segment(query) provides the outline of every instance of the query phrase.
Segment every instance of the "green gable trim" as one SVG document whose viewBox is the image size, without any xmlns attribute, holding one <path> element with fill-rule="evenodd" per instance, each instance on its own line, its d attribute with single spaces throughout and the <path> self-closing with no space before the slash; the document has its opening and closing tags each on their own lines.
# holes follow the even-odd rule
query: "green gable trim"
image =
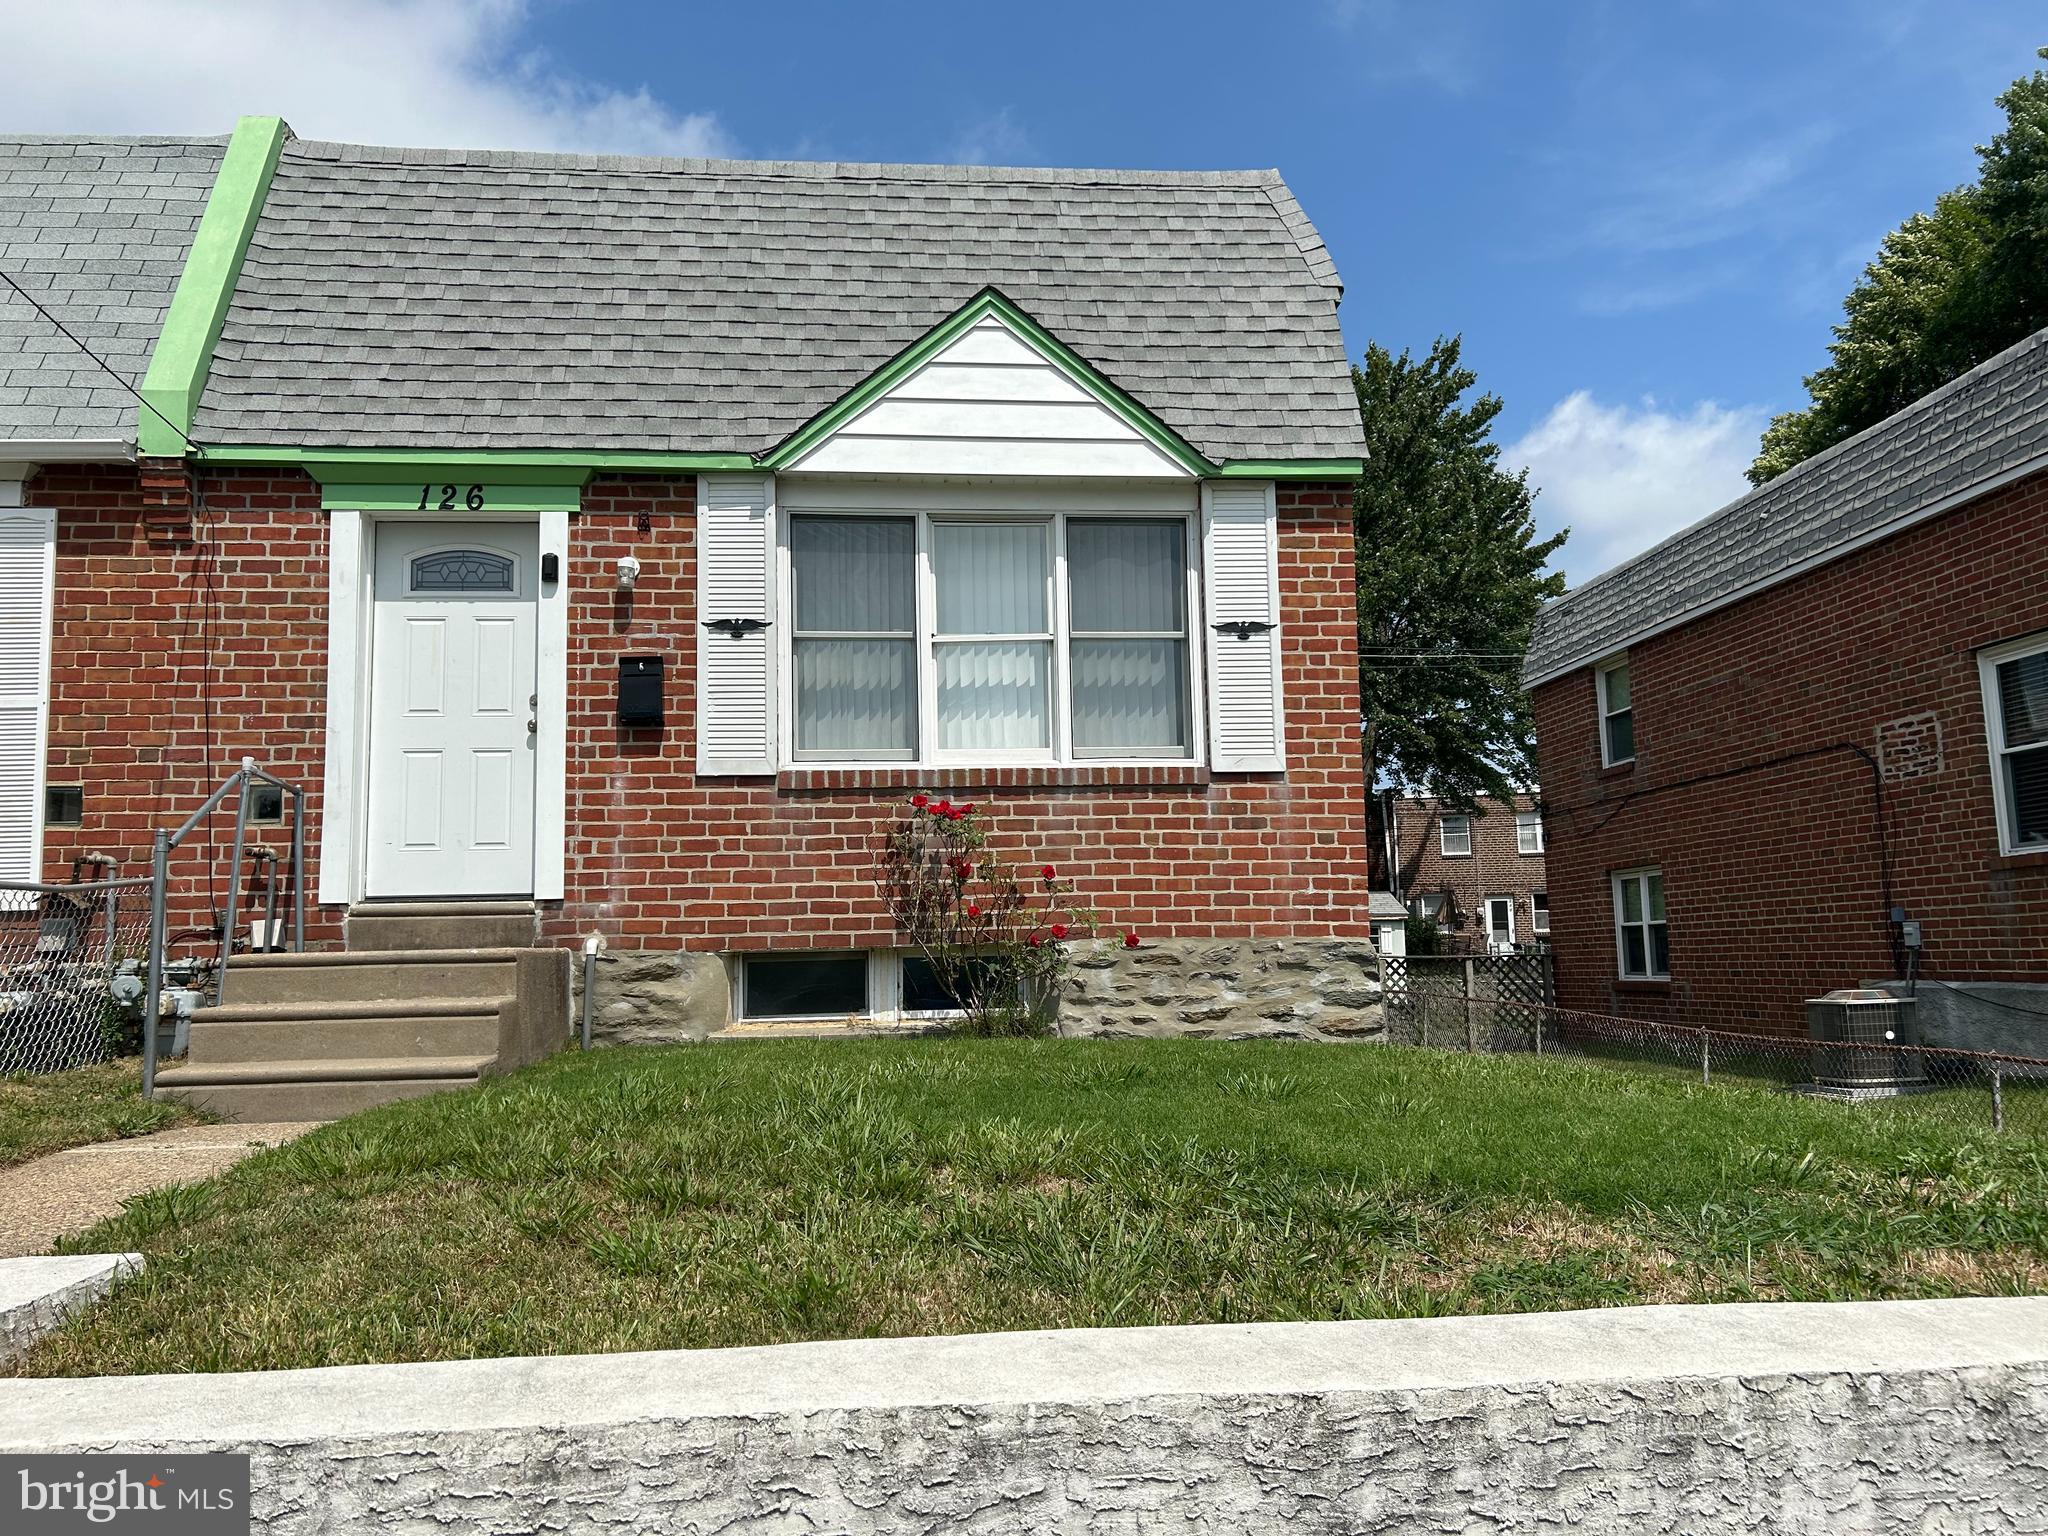
<svg viewBox="0 0 2048 1536">
<path fill-rule="evenodd" d="M 141 386 L 137 442 L 142 455 L 173 456 L 186 452 L 192 423 L 246 252 L 288 132 L 280 117 L 242 117 L 233 132 Z"/>
<path fill-rule="evenodd" d="M 1216 467 L 1174 431 L 1031 318 L 1000 291 L 990 286 L 894 357 L 800 429 L 760 457 L 760 467 L 773 470 L 790 466 L 981 320 L 996 315 L 1068 377 L 1194 477 L 1215 475 Z"/>
<path fill-rule="evenodd" d="M 649 452 L 448 448 L 432 449 L 354 448 L 242 444 L 202 446 L 190 457 L 205 465 L 291 466 L 304 468 L 317 479 L 352 479 L 358 482 L 396 482 L 439 474 L 476 472 L 504 482 L 530 473 L 525 483 L 543 483 L 597 472 L 693 473 L 704 471 L 752 471 L 760 468 L 756 457 L 744 452 Z"/>
<path fill-rule="evenodd" d="M 1216 470 L 1217 475 L 1228 478 L 1294 479 L 1300 480 L 1355 479 L 1363 476 L 1365 467 L 1363 459 L 1328 459 L 1324 460 L 1247 460 L 1227 461 Z"/>
</svg>

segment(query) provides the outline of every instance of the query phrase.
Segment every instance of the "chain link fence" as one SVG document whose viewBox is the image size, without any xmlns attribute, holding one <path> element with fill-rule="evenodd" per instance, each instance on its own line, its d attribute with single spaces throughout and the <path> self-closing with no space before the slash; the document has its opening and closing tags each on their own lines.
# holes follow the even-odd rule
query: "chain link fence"
<svg viewBox="0 0 2048 1536">
<path fill-rule="evenodd" d="M 1469 974 L 1461 961 L 1414 963 L 1414 957 L 1383 957 L 1383 983 L 1389 1041 L 1452 1051 L 1552 1056 L 1707 1085 L 1745 1085 L 1808 1095 L 1887 1113 L 1932 1118 L 1964 1129 L 2006 1131 L 2048 1138 L 2048 1059 L 1879 1041 L 1798 1038 L 1624 1018 L 1559 1008 L 1531 995 L 1539 983 L 1508 967 L 1532 957 L 1506 956 L 1478 960 Z M 1508 962 L 1507 975 L 1489 974 L 1488 959 Z"/>
<path fill-rule="evenodd" d="M 149 940 L 149 882 L 145 879 L 80 881 L 62 885 L 0 884 L 0 1076 L 57 1072 L 137 1052 L 141 1044 L 140 1004 Z"/>
</svg>

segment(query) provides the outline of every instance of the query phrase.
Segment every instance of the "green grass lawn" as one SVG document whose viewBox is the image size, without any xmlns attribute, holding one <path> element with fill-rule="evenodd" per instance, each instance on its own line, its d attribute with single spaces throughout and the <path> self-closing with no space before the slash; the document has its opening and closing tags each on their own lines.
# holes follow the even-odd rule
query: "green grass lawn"
<svg viewBox="0 0 2048 1536">
<path fill-rule="evenodd" d="M 71 1147 L 146 1134 L 202 1119 L 186 1105 L 167 1100 L 147 1101 L 140 1096 L 141 1060 L 128 1058 L 65 1072 L 31 1076 L 0 1077 L 0 1168 Z"/>
<path fill-rule="evenodd" d="M 2048 1175 L 2037 1139 L 1980 1135 L 1880 1106 L 1859 1111 L 1738 1085 L 1703 1088 L 1584 1063 L 1357 1047 L 1159 1042 L 882 1040 L 623 1049 L 561 1058 L 478 1090 L 372 1111 L 256 1156 L 207 1184 L 152 1193 L 67 1248 L 144 1250 L 148 1270 L 16 1367 L 41 1374 L 270 1368 L 361 1361 L 748 1344 L 811 1338 L 1101 1325 L 1422 1315 L 1666 1301 L 1932 1296 L 2048 1289 Z"/>
</svg>

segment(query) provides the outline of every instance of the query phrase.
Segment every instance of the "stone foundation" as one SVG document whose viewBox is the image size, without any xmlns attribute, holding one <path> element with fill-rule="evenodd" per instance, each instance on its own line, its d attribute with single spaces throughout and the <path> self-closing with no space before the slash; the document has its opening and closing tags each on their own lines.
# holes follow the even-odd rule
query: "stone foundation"
<svg viewBox="0 0 2048 1536">
<path fill-rule="evenodd" d="M 1060 1012 L 1061 1033 L 1081 1036 L 1332 1039 L 1382 1035 L 1384 1028 L 1378 955 L 1366 940 L 1173 940 L 1147 941 L 1132 951 L 1108 940 L 1077 946 Z"/>
<path fill-rule="evenodd" d="M 1148 940 L 1132 951 L 1110 939 L 1077 945 L 1059 1016 L 1060 1032 L 1075 1036 L 1342 1039 L 1377 1037 L 1383 1032 L 1378 956 L 1365 940 L 1167 940 Z M 725 963 L 715 954 L 614 949 L 599 959 L 593 1039 L 610 1044 L 698 1041 L 729 1023 L 731 998 Z M 576 1020 L 581 1024 L 581 955 L 576 957 Z"/>
</svg>

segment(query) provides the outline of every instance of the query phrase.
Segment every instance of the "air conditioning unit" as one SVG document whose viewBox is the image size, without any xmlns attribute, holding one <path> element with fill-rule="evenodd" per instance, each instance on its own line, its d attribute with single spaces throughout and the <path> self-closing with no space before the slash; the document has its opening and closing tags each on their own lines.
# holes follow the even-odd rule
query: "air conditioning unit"
<svg viewBox="0 0 2048 1536">
<path fill-rule="evenodd" d="M 1805 1007 L 1812 1054 L 1815 1092 L 1851 1098 L 1884 1097 L 1927 1088 L 1923 1055 L 1916 1049 L 1921 1043 L 1916 1001 L 1871 988 L 1844 988 L 1807 1001 Z"/>
</svg>

